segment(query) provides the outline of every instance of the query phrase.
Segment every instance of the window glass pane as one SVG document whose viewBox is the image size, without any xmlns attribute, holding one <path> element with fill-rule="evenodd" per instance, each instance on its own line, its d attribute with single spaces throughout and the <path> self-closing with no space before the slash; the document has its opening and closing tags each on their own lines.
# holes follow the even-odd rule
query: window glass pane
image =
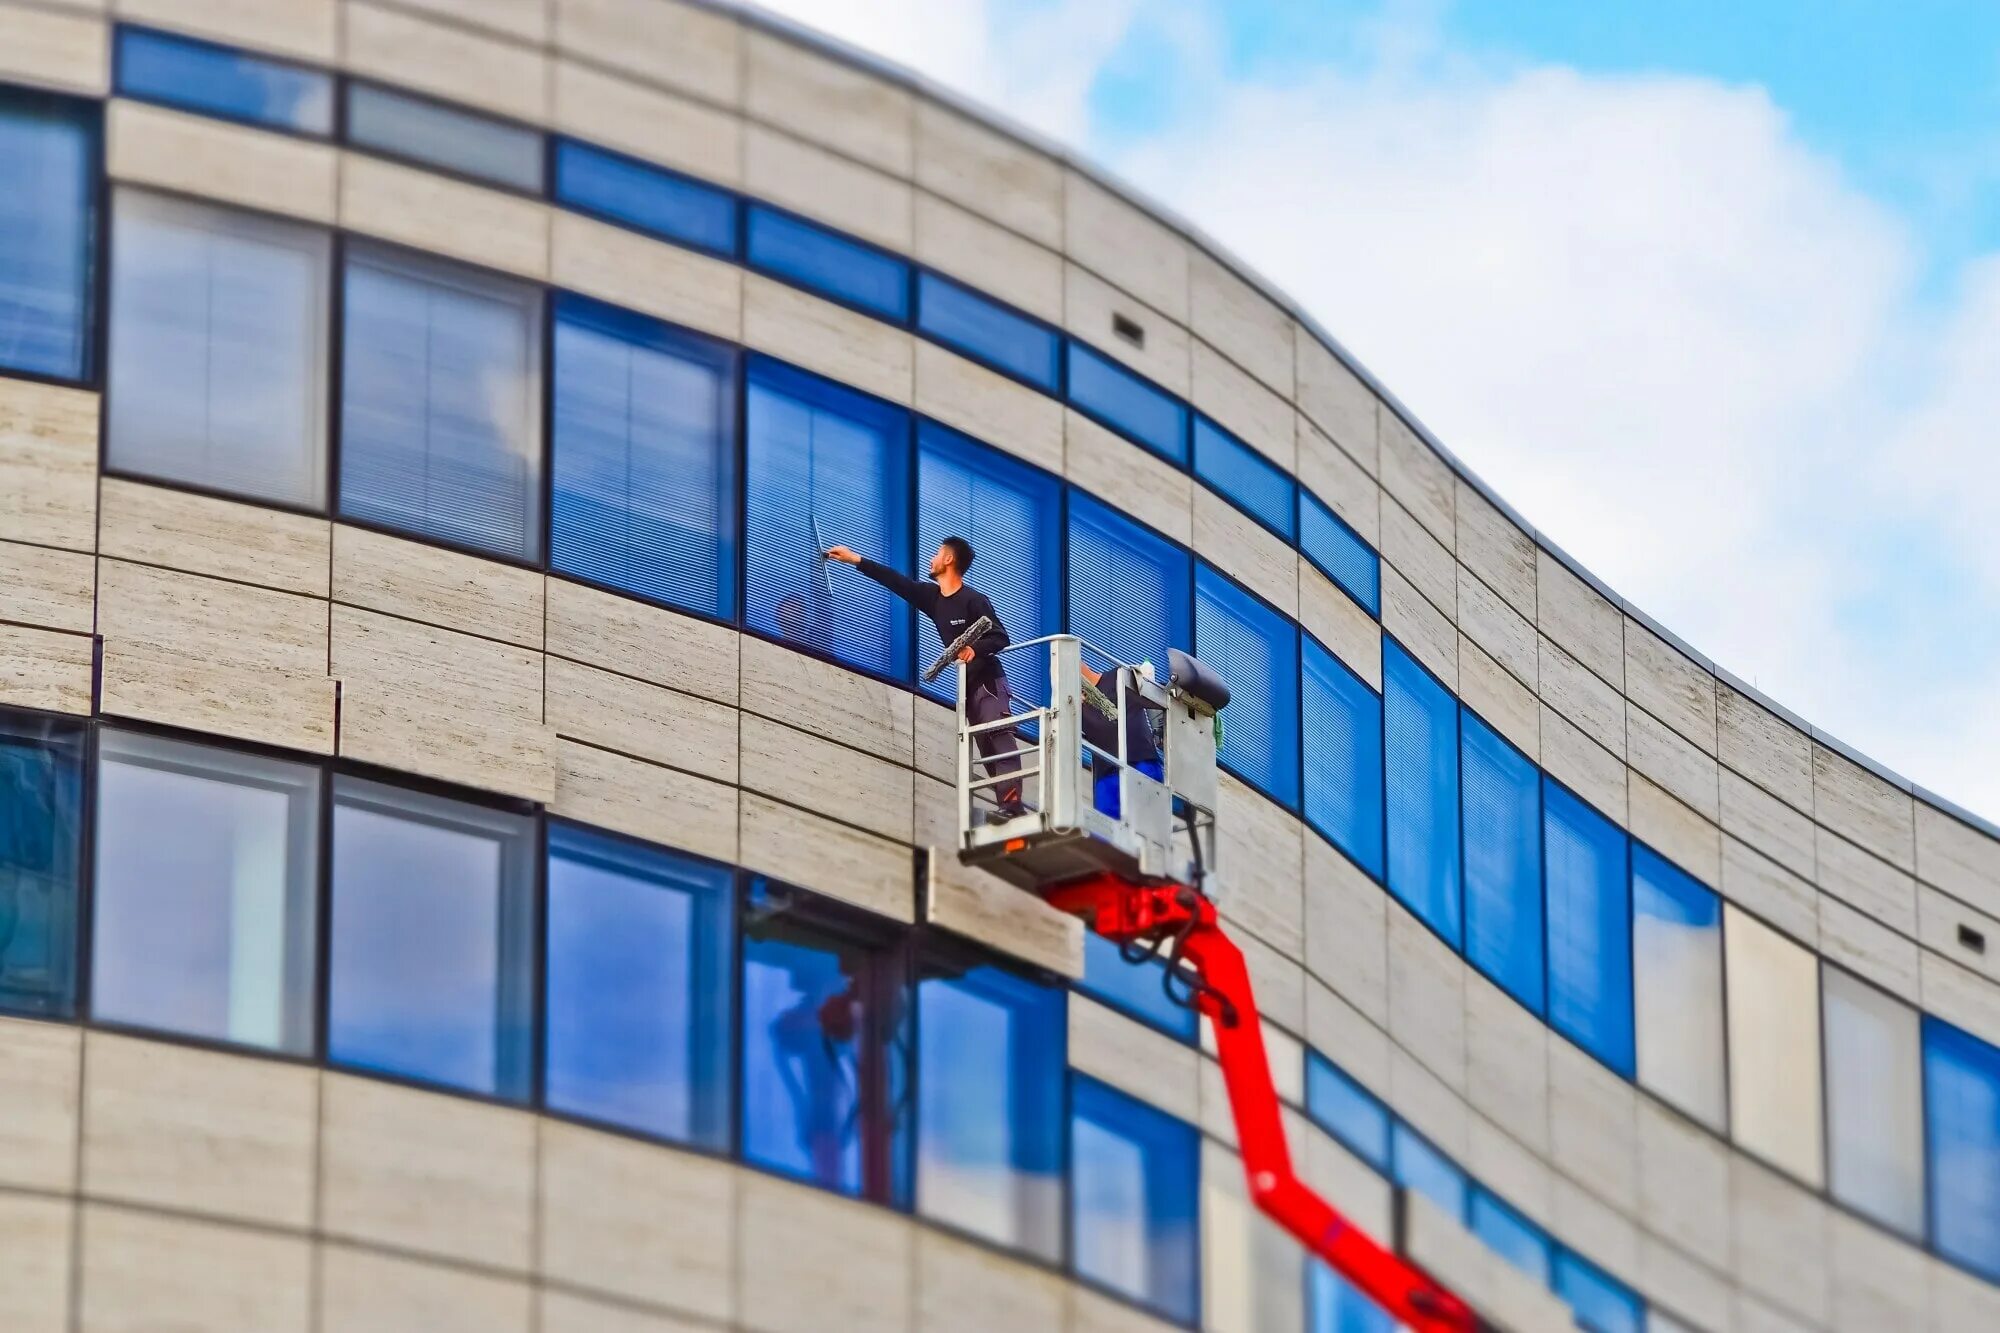
<svg viewBox="0 0 2000 1333">
<path fill-rule="evenodd" d="M 454 107 L 370 85 L 348 83 L 346 137 L 353 145 L 539 195 L 544 185 L 544 137 L 537 132 Z"/>
<path fill-rule="evenodd" d="M 1199 1014 L 1167 997 L 1163 985 L 1164 967 L 1157 958 L 1134 964 L 1121 957 L 1120 946 L 1091 930 L 1084 935 L 1084 976 L 1077 986 L 1086 994 L 1125 1013 L 1184 1040 L 1193 1041 L 1198 1030 Z"/>
<path fill-rule="evenodd" d="M 95 242 L 94 209 L 97 172 L 97 111 L 87 103 L 0 88 L 0 179 L 8 183 L 0 193 L 0 369 L 76 380 L 86 375 L 90 342 L 90 279 Z"/>
<path fill-rule="evenodd" d="M 982 966 L 929 977 L 918 985 L 917 1208 L 922 1214 L 992 1242 L 1055 1262 L 1061 1257 L 1066 998 L 1061 989 L 1035 984 L 994 966 Z"/>
<path fill-rule="evenodd" d="M 672 1140 L 722 1151 L 729 1143 L 731 963 L 734 876 L 726 867 L 572 826 L 552 823 L 548 833 L 545 1098 L 550 1108 Z"/>
<path fill-rule="evenodd" d="M 1829 1187 L 1838 1200 L 1913 1238 L 1922 1238 L 1924 1222 L 1924 1143 L 1919 1012 L 1885 992 L 1835 967 L 1822 965 L 1829 1177 Z"/>
<path fill-rule="evenodd" d="M 1456 949 L 1461 940 L 1458 756 L 1458 706 L 1452 695 L 1391 639 L 1383 639 L 1388 888 L 1401 901 Z"/>
<path fill-rule="evenodd" d="M 1075 1271 L 1175 1321 L 1190 1322 L 1197 1315 L 1199 1141 L 1194 1128 L 1089 1079 L 1072 1074 L 1071 1225 Z"/>
<path fill-rule="evenodd" d="M 318 135 L 329 135 L 333 129 L 333 79 L 325 73 L 258 57 L 236 50 L 178 36 L 126 27 L 118 31 L 116 68 L 118 89 L 124 95 L 181 106 L 199 112 Z"/>
<path fill-rule="evenodd" d="M 555 198 L 566 206 L 688 246 L 724 255 L 735 254 L 738 205 L 734 195 L 666 170 L 571 140 L 559 140 L 556 147 Z"/>
<path fill-rule="evenodd" d="M 328 1055 L 336 1063 L 518 1100 L 528 1093 L 532 1018 L 532 901 L 535 870 L 534 821 L 530 817 L 343 776 L 334 787 Z"/>
<path fill-rule="evenodd" d="M 918 273 L 919 310 L 918 323 L 922 332 L 970 357 L 1053 393 L 1058 391 L 1061 338 L 1057 332 L 934 273 Z"/>
<path fill-rule="evenodd" d="M 1314 495 L 1302 489 L 1299 500 L 1299 548 L 1315 565 L 1372 615 L 1379 615 L 1379 557 L 1371 548 Z"/>
<path fill-rule="evenodd" d="M 107 461 L 115 469 L 251 498 L 310 508 L 323 507 L 326 487 L 326 379 L 331 236 L 323 230 L 122 189 L 114 212 Z"/>
<path fill-rule="evenodd" d="M 1568 1251 L 1558 1251 L 1555 1262 L 1555 1289 L 1559 1297 L 1571 1306 L 1580 1327 L 1590 1333 L 1642 1333 L 1645 1321 L 1645 1309 L 1638 1296 L 1580 1257 Z"/>
<path fill-rule="evenodd" d="M 1108 426 L 1174 462 L 1185 464 L 1187 456 L 1188 409 L 1178 399 L 1077 341 L 1069 341 L 1067 389 L 1072 403 Z"/>
<path fill-rule="evenodd" d="M 1312 1333 L 1393 1333 L 1395 1322 L 1389 1315 L 1334 1270 L 1317 1258 L 1308 1264 L 1309 1327 Z"/>
<path fill-rule="evenodd" d="M 1628 839 L 1624 832 L 1552 780 L 1543 781 L 1549 1023 L 1615 1071 L 1629 1078 L 1635 1073 L 1628 876 Z"/>
<path fill-rule="evenodd" d="M 1198 414 L 1193 423 L 1193 453 L 1195 474 L 1254 518 L 1290 541 L 1295 537 L 1295 490 L 1292 478 L 1263 455 Z"/>
<path fill-rule="evenodd" d="M 1122 663 L 1152 662 L 1160 679 L 1165 679 L 1167 647 L 1184 647 L 1193 641 L 1189 595 L 1190 559 L 1184 550 L 1072 487 L 1069 508 L 1069 630 Z"/>
<path fill-rule="evenodd" d="M 1731 905 L 1725 909 L 1725 960 L 1727 989 L 1730 1125 L 1736 1143 L 1815 1186 L 1823 1180 L 1820 1004 L 1816 955 Z"/>
<path fill-rule="evenodd" d="M 909 318 L 909 266 L 897 257 L 804 220 L 754 204 L 749 208 L 747 228 L 747 260 L 753 267 L 820 292 L 844 304 L 855 306 L 892 322 L 903 323 Z"/>
<path fill-rule="evenodd" d="M 2000 1281 L 2000 1050 L 1928 1014 L 1923 1020 L 1924 1084 L 1928 1121 L 1932 1240 L 1941 1255 L 1995 1281 Z"/>
<path fill-rule="evenodd" d="M 702 615 L 733 620 L 736 606 L 735 357 L 727 348 L 597 302 L 565 294 L 559 297 L 555 339 L 550 560 L 555 570 Z"/>
<path fill-rule="evenodd" d="M 1222 715 L 1223 737 L 1219 758 L 1223 766 L 1289 809 L 1299 807 L 1299 716 L 1298 633 L 1292 622 L 1251 595 L 1204 562 L 1198 562 L 1196 580 L 1196 652 L 1231 690 L 1231 701 Z"/>
<path fill-rule="evenodd" d="M 1304 770 L 1304 812 L 1309 822 L 1378 882 L 1384 874 L 1384 807 L 1381 699 L 1370 687 L 1309 635 L 1302 635 Z"/>
<path fill-rule="evenodd" d="M 874 672 L 902 679 L 910 674 L 912 620 L 908 607 L 886 588 L 847 566 L 821 559 L 822 550 L 841 544 L 902 572 L 909 572 L 910 431 L 908 415 L 898 408 L 757 356 L 750 360 L 746 433 L 747 496 L 745 622 L 750 629 Z"/>
<path fill-rule="evenodd" d="M 1646 847 L 1635 842 L 1632 851 L 1634 988 L 1638 1075 L 1644 1085 L 1719 1132 L 1726 1125 L 1726 1100 L 1723 1069 L 1724 1026 L 1720 897 Z"/>
<path fill-rule="evenodd" d="M 1392 1176 L 1396 1183 L 1424 1196 L 1453 1218 L 1463 1222 L 1466 1217 L 1468 1182 L 1464 1172 L 1407 1125 L 1397 1120 L 1392 1132 Z"/>
<path fill-rule="evenodd" d="M 1461 709 L 1462 804 L 1466 918 L 1465 951 L 1470 961 L 1532 1012 L 1544 1013 L 1544 932 L 1541 862 L 1540 774 L 1536 766 L 1468 709 Z"/>
<path fill-rule="evenodd" d="M 314 766 L 108 729 L 100 733 L 94 880 L 92 1012 L 97 1019 L 301 1054 L 311 1053 L 314 1040 L 320 771 Z"/>
<path fill-rule="evenodd" d="M 1306 1067 L 1308 1112 L 1312 1119 L 1379 1171 L 1388 1172 L 1390 1161 L 1390 1115 L 1381 1102 L 1317 1052 L 1308 1052 Z"/>
<path fill-rule="evenodd" d="M 0 1011 L 68 1018 L 73 1010 L 76 963 L 76 929 L 82 835 L 82 730 L 78 725 L 0 709 Z"/>
<path fill-rule="evenodd" d="M 540 438 L 541 294 L 534 288 L 445 263 L 356 245 L 349 248 L 345 279 L 340 513 L 509 558 L 531 561 L 540 557 Z"/>
<path fill-rule="evenodd" d="M 1547 1286 L 1551 1277 L 1551 1241 L 1538 1226 L 1482 1188 L 1474 1186 L 1470 1202 L 1470 1230 L 1488 1246 L 1513 1266 L 1539 1283 Z"/>
</svg>

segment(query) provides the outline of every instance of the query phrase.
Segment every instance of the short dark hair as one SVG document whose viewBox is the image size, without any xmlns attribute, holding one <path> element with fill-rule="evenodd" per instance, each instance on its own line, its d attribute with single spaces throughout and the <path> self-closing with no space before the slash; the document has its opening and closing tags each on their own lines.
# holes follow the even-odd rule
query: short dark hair
<svg viewBox="0 0 2000 1333">
<path fill-rule="evenodd" d="M 944 538 L 940 545 L 950 551 L 956 571 L 961 577 L 967 572 L 975 557 L 975 551 L 965 539 L 955 536 Z"/>
</svg>

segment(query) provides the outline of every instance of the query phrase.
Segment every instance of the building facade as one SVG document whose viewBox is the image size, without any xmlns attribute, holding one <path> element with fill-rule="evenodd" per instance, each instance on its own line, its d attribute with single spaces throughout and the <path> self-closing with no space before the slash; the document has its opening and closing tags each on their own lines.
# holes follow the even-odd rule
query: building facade
<svg viewBox="0 0 2000 1333">
<path fill-rule="evenodd" d="M 0 1326 L 10 1330 L 760 1330 L 1375 1330 L 1382 1320 L 1249 1211 L 1216 1064 L 1158 981 L 1030 898 L 955 864 L 949 696 L 916 680 L 932 634 L 880 588 L 814 556 L 835 541 L 915 573 L 943 535 L 962 535 L 1015 637 L 1071 630 L 1131 661 L 1190 646 L 1227 678 L 1222 909 L 1253 965 L 1295 1151 L 1315 1185 L 1508 1327 L 1630 1333 L 2000 1329 L 2000 842 L 1992 828 L 1844 748 L 1682 644 L 1523 524 L 1307 317 L 1186 226 L 944 91 L 748 13 L 645 0 L 0 0 Z"/>
</svg>

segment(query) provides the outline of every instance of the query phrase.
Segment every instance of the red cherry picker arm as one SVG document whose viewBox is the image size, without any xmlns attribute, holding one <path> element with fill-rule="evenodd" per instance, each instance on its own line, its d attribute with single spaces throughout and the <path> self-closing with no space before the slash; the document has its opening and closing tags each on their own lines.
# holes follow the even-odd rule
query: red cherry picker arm
<svg viewBox="0 0 2000 1333">
<path fill-rule="evenodd" d="M 1220 927 L 1211 901 L 1181 885 L 1136 886 L 1108 873 L 1049 890 L 1045 899 L 1060 911 L 1084 917 L 1089 927 L 1119 945 L 1172 946 L 1167 964 L 1189 991 L 1187 1001 L 1212 1023 L 1252 1200 L 1265 1213 L 1405 1327 L 1417 1333 L 1480 1333 L 1489 1328 L 1462 1300 L 1360 1230 L 1300 1180 L 1291 1163 L 1250 979 L 1241 953 Z"/>
</svg>

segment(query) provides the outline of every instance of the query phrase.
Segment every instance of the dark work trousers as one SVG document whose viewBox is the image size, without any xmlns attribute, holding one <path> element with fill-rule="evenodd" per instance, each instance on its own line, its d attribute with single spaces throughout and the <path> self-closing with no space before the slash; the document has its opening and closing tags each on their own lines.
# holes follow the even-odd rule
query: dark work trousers
<svg viewBox="0 0 2000 1333">
<path fill-rule="evenodd" d="M 967 711 L 969 721 L 974 724 L 1000 721 L 1011 714 L 1011 697 L 1005 674 L 996 671 L 989 679 L 970 684 Z M 992 731 L 978 734 L 975 739 L 981 754 L 989 757 L 983 761 L 987 777 L 1018 773 L 1022 762 L 1008 753 L 1022 748 L 1013 728 L 997 728 Z M 1010 784 L 999 784 L 991 790 L 1001 805 L 1017 803 L 1023 799 L 1019 782 Z M 995 755 L 1010 755 L 1005 758 L 990 758 Z"/>
</svg>

